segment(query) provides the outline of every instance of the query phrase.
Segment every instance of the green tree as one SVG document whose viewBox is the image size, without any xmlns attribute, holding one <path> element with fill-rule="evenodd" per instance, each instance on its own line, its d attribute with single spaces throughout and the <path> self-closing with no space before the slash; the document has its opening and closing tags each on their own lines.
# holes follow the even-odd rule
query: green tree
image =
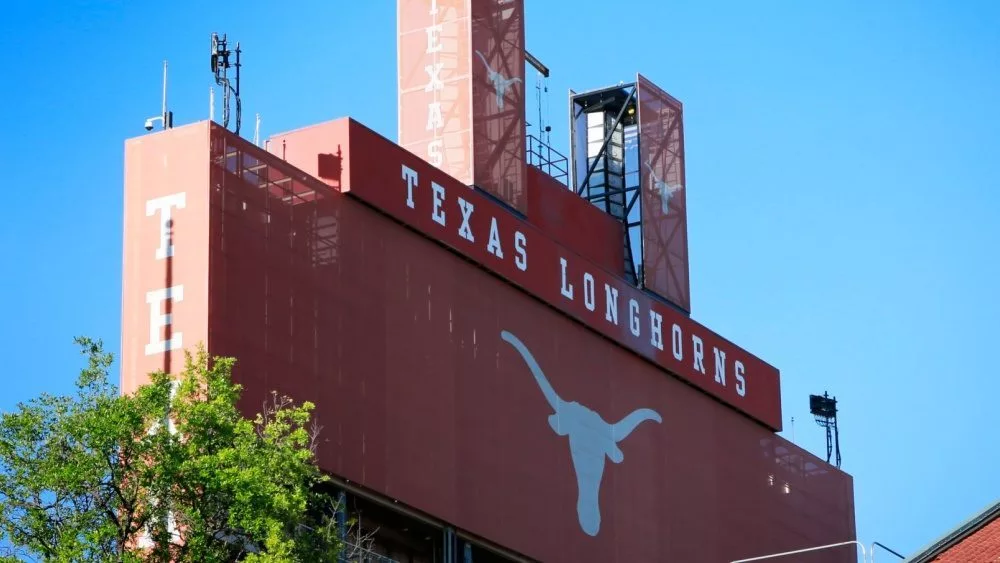
<svg viewBox="0 0 1000 563">
<path fill-rule="evenodd" d="M 233 358 L 210 358 L 202 348 L 187 357 L 185 368 L 177 378 L 158 372 L 134 394 L 122 396 L 108 378 L 113 359 L 97 340 L 77 339 L 89 361 L 77 380 L 76 393 L 68 397 L 44 394 L 0 416 L 0 534 L 20 555 L 43 561 L 247 561 L 251 562 L 334 561 L 341 546 L 329 496 L 323 493 L 325 478 L 314 463 L 315 428 L 310 422 L 312 403 L 297 404 L 275 393 L 254 419 L 245 418 L 236 407 L 242 388 L 231 381 Z"/>
</svg>

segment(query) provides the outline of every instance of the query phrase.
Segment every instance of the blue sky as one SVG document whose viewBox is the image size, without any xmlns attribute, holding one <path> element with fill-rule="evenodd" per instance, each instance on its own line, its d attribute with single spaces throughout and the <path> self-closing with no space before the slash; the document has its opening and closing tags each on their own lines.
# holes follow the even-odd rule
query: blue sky
<svg viewBox="0 0 1000 563">
<path fill-rule="evenodd" d="M 820 454 L 824 435 L 808 414 L 807 394 L 828 390 L 840 399 L 843 468 L 854 476 L 859 538 L 911 553 L 1000 496 L 995 409 L 1000 222 L 1000 4 L 989 2 L 682 2 L 646 0 L 552 2 L 528 0 L 527 48 L 551 67 L 549 113 L 555 147 L 566 149 L 566 90 L 605 86 L 641 72 L 684 102 L 693 316 L 781 369 L 786 431 L 798 444 Z M 224 31 L 244 46 L 244 132 L 252 134 L 254 112 L 262 113 L 262 136 L 349 114 L 390 138 L 396 138 L 395 1 L 241 2 L 239 13 L 192 2 L 43 1 L 8 6 L 0 30 L 0 144 L 9 212 L 1 223 L 0 336 L 9 348 L 1 410 L 44 390 L 67 391 L 82 362 L 70 339 L 79 333 L 101 338 L 116 352 L 120 342 L 123 140 L 143 133 L 143 120 L 159 112 L 161 60 L 170 60 L 170 98 L 177 125 L 207 118 L 209 35 Z"/>
</svg>

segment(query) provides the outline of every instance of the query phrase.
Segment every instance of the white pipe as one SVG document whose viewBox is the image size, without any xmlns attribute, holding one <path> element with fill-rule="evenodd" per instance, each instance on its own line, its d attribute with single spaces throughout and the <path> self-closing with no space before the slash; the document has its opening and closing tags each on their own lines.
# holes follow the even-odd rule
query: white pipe
<svg viewBox="0 0 1000 563">
<path fill-rule="evenodd" d="M 167 60 L 163 60 L 163 80 L 162 103 L 162 128 L 166 129 L 168 124 L 167 111 L 167 80 L 168 64 Z"/>
<path fill-rule="evenodd" d="M 863 561 L 868 562 L 867 552 L 864 545 L 858 541 L 847 541 L 845 542 L 835 543 L 816 547 L 808 548 L 785 552 L 732 561 L 731 563 L 743 563 L 781 557 L 815 551 L 852 544 L 856 544 L 861 549 L 863 557 Z"/>
</svg>

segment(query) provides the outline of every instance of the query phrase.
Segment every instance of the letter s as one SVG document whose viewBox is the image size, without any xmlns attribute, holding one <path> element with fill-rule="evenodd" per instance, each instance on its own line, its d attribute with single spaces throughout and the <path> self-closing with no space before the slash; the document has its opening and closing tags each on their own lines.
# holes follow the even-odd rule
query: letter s
<svg viewBox="0 0 1000 563">
<path fill-rule="evenodd" d="M 518 269 L 522 271 L 526 271 L 527 264 L 526 249 L 526 237 L 521 231 L 515 231 L 515 263 Z"/>
</svg>

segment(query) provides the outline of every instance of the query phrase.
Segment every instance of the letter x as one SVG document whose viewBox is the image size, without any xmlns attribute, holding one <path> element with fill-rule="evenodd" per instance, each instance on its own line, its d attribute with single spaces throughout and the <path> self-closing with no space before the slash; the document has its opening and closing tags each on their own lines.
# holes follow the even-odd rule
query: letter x
<svg viewBox="0 0 1000 563">
<path fill-rule="evenodd" d="M 462 221 L 459 230 L 459 235 L 469 241 L 474 243 L 474 238 L 469 224 L 469 220 L 474 209 L 473 205 L 469 202 L 460 197 L 459 196 L 458 200 L 462 215 Z"/>
<path fill-rule="evenodd" d="M 443 63 L 435 63 L 430 65 L 426 65 L 425 68 L 429 78 L 429 82 L 423 91 L 430 92 L 436 90 L 443 89 L 444 85 L 439 76 L 443 67 Z"/>
</svg>

